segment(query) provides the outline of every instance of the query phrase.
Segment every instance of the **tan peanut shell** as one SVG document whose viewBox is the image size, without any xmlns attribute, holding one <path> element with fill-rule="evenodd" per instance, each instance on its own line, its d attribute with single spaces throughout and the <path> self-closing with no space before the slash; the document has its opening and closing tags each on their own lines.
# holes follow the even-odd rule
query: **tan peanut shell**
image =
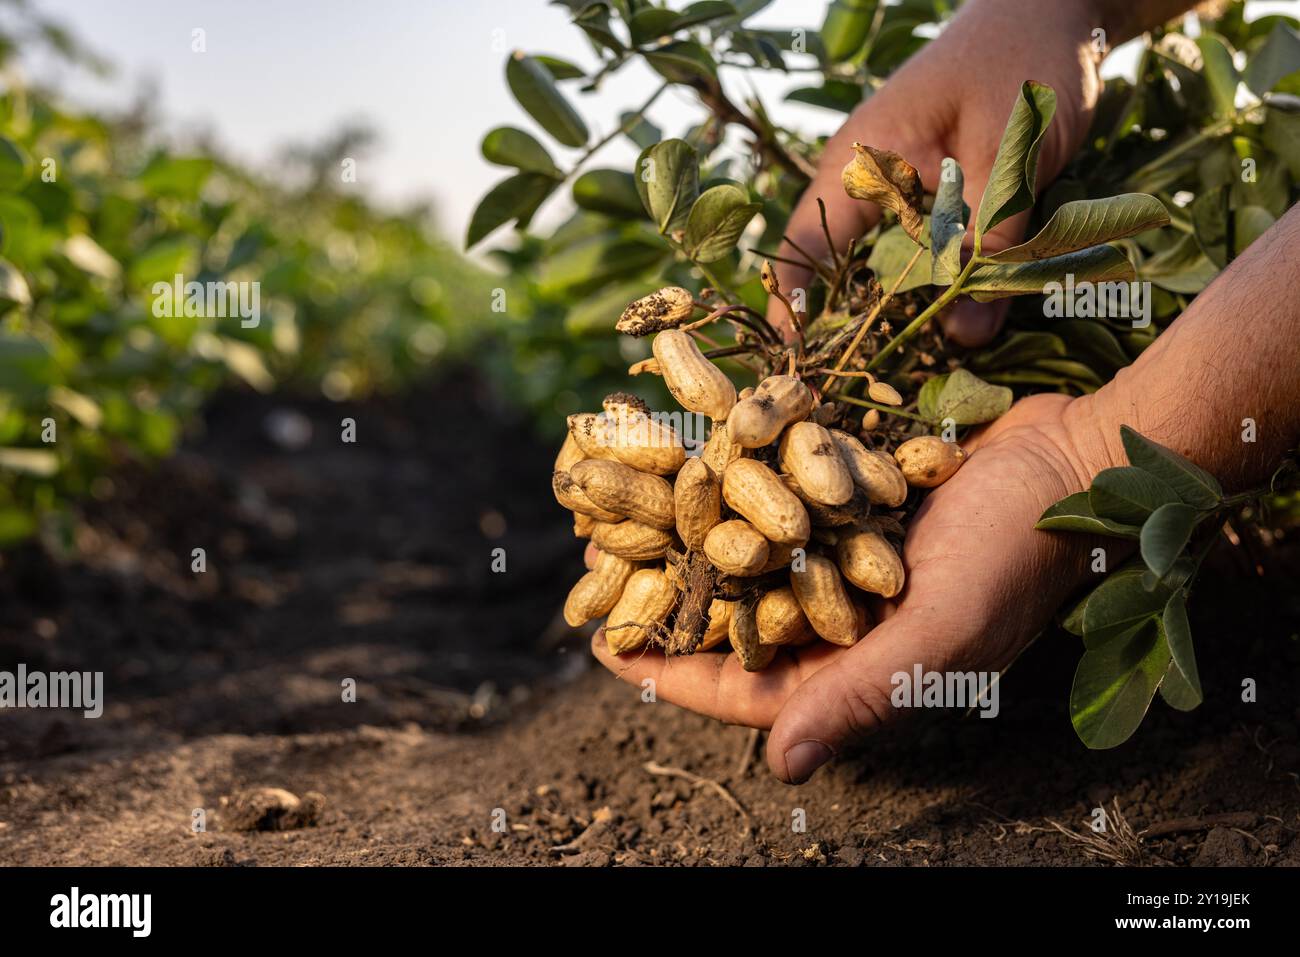
<svg viewBox="0 0 1300 957">
<path fill-rule="evenodd" d="M 610 423 L 605 416 L 595 413 L 576 413 L 567 417 L 567 423 L 570 434 L 582 452 L 584 457 L 590 459 L 617 460 L 610 445 Z"/>
<path fill-rule="evenodd" d="M 614 523 L 598 522 L 592 533 L 591 542 L 602 551 L 607 551 L 631 561 L 649 561 L 663 558 L 675 540 L 671 532 L 630 520 Z"/>
<path fill-rule="evenodd" d="M 815 501 L 805 493 L 793 476 L 785 474 L 780 476 L 782 482 L 804 505 L 809 515 L 811 523 L 814 527 L 836 527 L 849 524 L 866 519 L 870 512 L 870 505 L 865 492 L 856 487 L 849 501 L 840 506 L 827 506 Z"/>
<path fill-rule="evenodd" d="M 661 476 L 672 475 L 680 469 L 686 458 L 684 445 L 674 429 L 660 422 L 642 410 L 627 406 L 617 406 L 607 410 L 605 416 L 608 425 L 606 431 L 608 446 L 615 459 L 637 470 Z"/>
<path fill-rule="evenodd" d="M 588 459 L 574 465 L 570 473 L 572 478 L 592 502 L 599 507 L 656 528 L 671 529 L 675 527 L 676 513 L 672 487 L 664 478 L 639 471 L 620 462 Z"/>
<path fill-rule="evenodd" d="M 733 603 L 729 624 L 728 635 L 732 647 L 744 670 L 751 672 L 761 670 L 771 663 L 778 650 L 776 645 L 763 645 L 760 640 L 756 617 L 756 609 L 757 601 L 751 596 Z"/>
<path fill-rule="evenodd" d="M 840 569 L 845 578 L 862 590 L 889 598 L 896 596 L 902 590 L 905 579 L 904 568 L 900 557 L 884 536 L 871 528 L 861 527 L 841 532 L 836 548 L 836 554 Z"/>
<path fill-rule="evenodd" d="M 621 596 L 609 613 L 605 627 L 606 642 L 610 652 L 617 655 L 636 650 L 646 644 L 671 611 L 678 599 L 678 593 L 660 569 L 644 568 L 634 572 L 627 580 Z"/>
<path fill-rule="evenodd" d="M 922 436 L 907 440 L 895 450 L 894 456 L 907 483 L 915 487 L 932 488 L 942 484 L 955 473 L 965 460 L 966 454 L 957 443 L 947 442 L 937 436 Z"/>
<path fill-rule="evenodd" d="M 795 549 L 802 547 L 783 543 L 768 542 L 768 560 L 757 574 L 765 574 L 791 564 Z"/>
<path fill-rule="evenodd" d="M 855 484 L 865 492 L 870 503 L 894 508 L 902 504 L 909 492 L 902 473 L 892 458 L 868 449 L 854 436 L 841 430 L 831 430 L 830 434 Z"/>
<path fill-rule="evenodd" d="M 733 442 L 745 448 L 757 448 L 774 442 L 788 424 L 805 419 L 811 410 L 813 401 L 811 392 L 804 383 L 792 376 L 779 375 L 769 377 L 760 382 L 752 395 L 736 403 L 727 418 L 728 431 Z"/>
<path fill-rule="evenodd" d="M 730 464 L 723 475 L 723 498 L 729 506 L 744 517 L 766 538 L 774 543 L 800 545 L 807 541 L 811 527 L 808 513 L 803 504 L 772 470 L 756 460 L 741 458 Z"/>
<path fill-rule="evenodd" d="M 709 531 L 721 521 L 721 479 L 701 458 L 689 458 L 677 474 L 673 489 L 676 514 L 676 526 L 678 534 L 688 550 L 700 550 Z"/>
<path fill-rule="evenodd" d="M 799 604 L 792 588 L 788 585 L 772 589 L 763 595 L 757 606 L 756 617 L 760 643 L 767 645 L 800 645 L 816 638 L 816 634 Z"/>
<path fill-rule="evenodd" d="M 879 427 L 881 420 L 881 415 L 879 411 L 875 409 L 870 409 L 863 415 L 862 424 L 862 428 L 869 432 L 873 431 Z"/>
<path fill-rule="evenodd" d="M 717 569 L 725 574 L 743 577 L 758 574 L 767 562 L 769 551 L 767 539 L 748 522 L 741 520 L 731 520 L 714 526 L 706 536 L 703 545 L 704 554 Z"/>
<path fill-rule="evenodd" d="M 642 336 L 677 326 L 691 316 L 694 308 L 692 294 L 686 289 L 670 285 L 637 300 L 628 305 L 615 325 L 616 331 L 633 336 Z"/>
<path fill-rule="evenodd" d="M 575 537 L 580 538 L 590 538 L 594 530 L 596 523 L 596 519 L 591 516 L 575 512 L 573 528 Z"/>
<path fill-rule="evenodd" d="M 629 375 L 634 376 L 645 374 L 661 375 L 662 373 L 657 359 L 652 356 L 648 358 L 641 360 L 631 365 L 628 370 Z"/>
<path fill-rule="evenodd" d="M 728 638 L 731 611 L 733 603 L 718 599 L 713 599 L 708 612 L 708 624 L 698 650 L 705 651 L 712 649 Z"/>
<path fill-rule="evenodd" d="M 848 502 L 854 492 L 854 481 L 847 466 L 829 432 L 822 426 L 810 421 L 801 421 L 789 425 L 782 435 L 778 452 L 781 471 L 793 476 L 802 490 L 817 503 L 834 506 Z"/>
<path fill-rule="evenodd" d="M 848 646 L 854 644 L 860 636 L 857 631 L 858 617 L 835 563 L 826 556 L 809 554 L 806 558 L 803 571 L 791 571 L 790 583 L 799 604 L 815 631 L 824 639 L 838 645 Z"/>
<path fill-rule="evenodd" d="M 581 488 L 573 479 L 570 473 L 555 470 L 553 474 L 553 492 L 559 504 L 577 513 L 589 516 L 597 521 L 608 522 L 615 522 L 623 519 L 622 515 L 595 505 Z"/>
<path fill-rule="evenodd" d="M 903 401 L 901 395 L 890 385 L 881 381 L 873 381 L 868 388 L 868 395 L 871 400 L 885 405 L 896 406 L 901 406 Z"/>
<path fill-rule="evenodd" d="M 571 433 L 567 433 L 554 462 L 554 471 L 568 472 L 571 466 L 586 457 L 581 448 Z"/>
<path fill-rule="evenodd" d="M 602 552 L 597 555 L 593 568 L 581 577 L 570 591 L 564 606 L 564 618 L 571 627 L 578 627 L 593 619 L 607 615 L 621 596 L 627 581 L 637 568 L 636 564 L 609 553 Z"/>
<path fill-rule="evenodd" d="M 666 385 L 678 403 L 688 410 L 706 415 L 714 419 L 725 419 L 737 400 L 735 387 L 725 373 L 704 356 L 691 335 L 676 329 L 660 332 L 655 338 L 652 347 Z"/>
<path fill-rule="evenodd" d="M 714 472 L 720 476 L 729 464 L 744 455 L 745 450 L 731 441 L 728 434 L 725 420 L 714 423 L 710 436 L 701 452 L 700 457 Z"/>
</svg>

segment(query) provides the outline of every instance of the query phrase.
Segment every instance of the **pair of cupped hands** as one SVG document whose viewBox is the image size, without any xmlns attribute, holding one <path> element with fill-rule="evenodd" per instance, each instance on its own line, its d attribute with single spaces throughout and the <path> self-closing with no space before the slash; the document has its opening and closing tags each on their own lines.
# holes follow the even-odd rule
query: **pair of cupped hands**
<svg viewBox="0 0 1300 957">
<path fill-rule="evenodd" d="M 822 642 L 783 651 L 767 670 L 744 672 L 735 655 L 705 654 L 668 658 L 654 651 L 611 656 L 599 631 L 592 644 L 594 655 L 622 679 L 638 685 L 653 678 L 656 697 L 730 723 L 770 729 L 765 752 L 772 771 L 785 782 L 801 783 L 846 744 L 892 723 L 900 715 L 889 701 L 896 672 L 963 670 L 993 672 L 1005 669 L 1088 574 L 1086 540 L 1033 530 L 1042 510 L 1068 494 L 1086 489 L 1093 474 L 1111 464 L 1091 416 L 1090 399 L 1038 394 L 1021 400 L 1005 416 L 961 440 L 970 457 L 954 477 L 931 493 L 909 527 L 904 545 L 907 585 L 896 599 L 876 602 L 874 628 L 848 649 Z M 807 251 L 826 247 L 815 198 L 825 201 L 830 232 L 839 249 L 873 225 L 880 211 L 845 194 L 839 176 L 855 141 L 894 151 L 913 164 L 932 191 L 945 156 L 955 157 L 965 173 L 965 193 L 972 205 L 982 195 L 1007 117 L 1023 80 L 1041 80 L 1056 89 L 1059 109 L 1040 149 L 1039 186 L 1048 184 L 1083 140 L 1099 86 L 1095 62 L 1077 42 L 1043 31 L 1034 36 L 988 35 L 987 25 L 959 18 L 856 111 L 827 145 L 821 167 L 790 220 L 786 234 Z M 997 305 L 960 300 L 940 319 L 948 339 L 967 346 L 985 344 L 999 330 L 1002 314 Z M 1022 240 L 1025 215 L 1003 222 L 982 239 L 985 251 L 995 251 Z M 783 289 L 806 286 L 808 274 L 788 265 L 777 272 Z M 785 325 L 789 320 L 778 305 L 768 318 Z"/>
</svg>

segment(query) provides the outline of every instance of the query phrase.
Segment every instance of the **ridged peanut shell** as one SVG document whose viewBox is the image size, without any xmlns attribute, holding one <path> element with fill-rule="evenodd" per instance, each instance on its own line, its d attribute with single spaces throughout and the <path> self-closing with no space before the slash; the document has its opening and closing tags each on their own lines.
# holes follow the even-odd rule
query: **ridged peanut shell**
<svg viewBox="0 0 1300 957">
<path fill-rule="evenodd" d="M 704 356 L 692 336 L 679 330 L 671 329 L 658 334 L 653 341 L 652 349 L 667 387 L 679 404 L 688 410 L 706 415 L 713 419 L 725 419 L 737 400 L 735 386 L 722 370 Z"/>
<path fill-rule="evenodd" d="M 723 475 L 723 497 L 727 504 L 746 519 L 766 538 L 774 543 L 800 545 L 807 541 L 811 527 L 807 510 L 799 499 L 770 468 L 755 460 L 742 458 L 730 464 Z"/>
<path fill-rule="evenodd" d="M 709 531 L 721 521 L 721 479 L 703 460 L 697 457 L 688 459 L 677 474 L 673 489 L 677 532 L 685 546 L 691 550 L 700 550 Z"/>
<path fill-rule="evenodd" d="M 757 626 L 756 613 L 757 602 L 752 596 L 733 603 L 729 624 L 728 635 L 732 648 L 745 671 L 753 672 L 761 670 L 771 663 L 779 648 L 774 645 L 765 645 L 761 643 Z"/>
<path fill-rule="evenodd" d="M 801 421 L 790 424 L 782 434 L 778 452 L 781 471 L 793 476 L 803 491 L 817 503 L 831 506 L 842 505 L 851 499 L 854 489 L 854 480 L 831 435 L 824 427 L 811 421 Z"/>
<path fill-rule="evenodd" d="M 799 604 L 791 586 L 782 586 L 766 592 L 759 601 L 756 611 L 756 618 L 760 643 L 767 645 L 802 645 L 816 638 L 816 634 Z"/>
<path fill-rule="evenodd" d="M 787 425 L 807 417 L 812 408 L 813 400 L 811 392 L 803 382 L 791 376 L 781 375 L 769 377 L 760 382 L 752 395 L 736 403 L 727 418 L 728 431 L 732 442 L 744 448 L 756 448 L 767 445 L 776 440 Z"/>
<path fill-rule="evenodd" d="M 674 535 L 670 532 L 630 520 L 614 523 L 598 522 L 591 535 L 591 541 L 599 550 L 609 552 L 631 561 L 649 561 L 663 558 L 674 543 Z"/>
<path fill-rule="evenodd" d="M 966 458 L 966 454 L 957 443 L 943 441 L 939 436 L 921 436 L 906 441 L 895 450 L 894 457 L 907 483 L 916 487 L 933 488 L 948 480 L 960 467 Z"/>
<path fill-rule="evenodd" d="M 862 590 L 888 598 L 894 597 L 902 590 L 905 580 L 905 573 L 901 558 L 885 537 L 867 526 L 841 531 L 836 548 L 836 557 L 843 576 Z"/>
<path fill-rule="evenodd" d="M 619 599 L 628 580 L 637 568 L 636 564 L 609 553 L 602 552 L 597 555 L 593 568 L 581 577 L 570 591 L 564 606 L 564 618 L 571 627 L 578 627 L 593 619 L 607 615 Z"/>
<path fill-rule="evenodd" d="M 718 599 L 713 599 L 709 609 L 707 627 L 698 650 L 703 651 L 710 650 L 728 638 L 729 625 L 732 607 L 733 603 Z"/>
<path fill-rule="evenodd" d="M 676 513 L 672 486 L 664 478 L 639 471 L 620 462 L 588 459 L 574 465 L 570 473 L 572 478 L 592 502 L 599 507 L 639 522 L 661 529 L 673 529 L 676 523 Z"/>
<path fill-rule="evenodd" d="M 557 501 L 564 507 L 576 513 L 588 516 L 597 521 L 606 522 L 616 522 L 624 518 L 621 514 L 602 508 L 593 503 L 583 490 L 573 479 L 570 473 L 556 470 L 553 474 L 553 493 Z"/>
<path fill-rule="evenodd" d="M 618 600 L 609 613 L 605 627 L 606 642 L 610 652 L 616 655 L 636 650 L 645 645 L 672 610 L 678 599 L 678 592 L 668 581 L 660 569 L 644 568 L 634 572 L 628 579 Z"/>
<path fill-rule="evenodd" d="M 731 520 L 714 526 L 706 536 L 703 545 L 704 554 L 715 567 L 724 574 L 745 577 L 758 574 L 766 564 L 769 552 L 767 539 L 748 522 L 741 520 Z"/>
<path fill-rule="evenodd" d="M 791 571 L 790 583 L 799 604 L 816 633 L 824 639 L 838 645 L 847 646 L 854 644 L 860 636 L 857 632 L 858 616 L 834 561 L 822 555 L 807 555 L 803 571 Z"/>
<path fill-rule="evenodd" d="M 892 457 L 868 449 L 854 436 L 841 430 L 831 430 L 830 434 L 854 483 L 865 492 L 870 503 L 894 508 L 902 504 L 908 493 L 908 486 L 901 471 Z"/>
</svg>

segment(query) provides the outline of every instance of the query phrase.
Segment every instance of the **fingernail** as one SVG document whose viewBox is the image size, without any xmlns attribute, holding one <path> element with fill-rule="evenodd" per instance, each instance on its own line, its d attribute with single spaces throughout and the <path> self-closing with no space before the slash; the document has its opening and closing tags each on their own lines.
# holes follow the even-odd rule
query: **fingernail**
<svg viewBox="0 0 1300 957">
<path fill-rule="evenodd" d="M 833 757 L 832 751 L 823 743 L 813 740 L 807 740 L 790 747 L 784 754 L 788 777 L 793 784 L 801 784 L 810 778 L 815 771 Z"/>
</svg>

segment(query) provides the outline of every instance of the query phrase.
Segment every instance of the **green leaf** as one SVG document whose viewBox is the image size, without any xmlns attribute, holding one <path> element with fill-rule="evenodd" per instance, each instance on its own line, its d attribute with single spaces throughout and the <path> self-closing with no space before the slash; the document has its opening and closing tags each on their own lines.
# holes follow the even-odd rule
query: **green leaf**
<svg viewBox="0 0 1300 957">
<path fill-rule="evenodd" d="M 1121 438 L 1129 463 L 1155 476 L 1174 491 L 1184 503 L 1197 508 L 1206 509 L 1218 506 L 1223 494 L 1222 489 L 1216 478 L 1180 454 L 1143 436 L 1127 425 L 1121 425 Z"/>
<path fill-rule="evenodd" d="M 551 55 L 536 54 L 532 57 L 548 70 L 554 79 L 559 80 L 575 79 L 585 77 L 585 71 L 571 62 Z"/>
<path fill-rule="evenodd" d="M 1228 187 L 1221 186 L 1202 193 L 1195 198 L 1190 207 L 1196 241 L 1207 258 L 1222 270 L 1230 260 L 1229 247 L 1231 212 L 1229 207 L 1230 195 Z"/>
<path fill-rule="evenodd" d="M 1040 359 L 1066 356 L 1066 345 L 1061 337 L 1053 333 L 1043 332 L 1017 331 L 1008 334 L 996 348 L 978 353 L 971 359 L 970 366 L 973 371 L 993 371 L 1026 366 Z M 1063 323 L 1053 323 L 1054 329 Z"/>
<path fill-rule="evenodd" d="M 1042 138 L 1054 115 L 1056 107 L 1056 95 L 1049 86 L 1030 81 L 1023 84 L 1006 125 L 978 211 L 975 240 L 977 249 L 984 233 L 1008 218 L 1032 207 L 1035 196 L 1037 158 Z"/>
<path fill-rule="evenodd" d="M 159 153 L 152 158 L 138 177 L 138 181 L 143 188 L 152 195 L 173 197 L 192 200 L 198 197 L 214 166 L 212 159 L 205 157 L 175 157 Z"/>
<path fill-rule="evenodd" d="M 629 33 L 634 44 L 643 45 L 650 41 L 673 33 L 677 28 L 680 17 L 676 11 L 661 7 L 645 7 L 636 11 L 628 21 Z"/>
<path fill-rule="evenodd" d="M 963 284 L 962 291 L 978 301 L 988 301 L 1013 295 L 1050 293 L 1049 284 L 1063 282 L 1067 274 L 1073 274 L 1076 287 L 1084 282 L 1098 284 L 1134 281 L 1135 271 L 1124 253 L 1114 246 L 1101 245 L 1051 258 L 1022 263 L 1003 263 L 975 266 Z"/>
<path fill-rule="evenodd" d="M 747 191 L 735 185 L 725 184 L 710 188 L 700 195 L 690 209 L 686 226 L 683 247 L 688 256 L 694 261 L 708 263 L 721 259 L 731 252 L 747 224 L 762 207 L 762 203 L 750 202 Z"/>
<path fill-rule="evenodd" d="M 876 0 L 834 0 L 828 8 L 820 33 L 827 57 L 832 62 L 842 62 L 850 58 L 861 49 L 866 39 L 875 12 Z"/>
<path fill-rule="evenodd" d="M 1245 205 L 1233 211 L 1232 255 L 1233 259 L 1275 224 L 1276 218 L 1266 209 L 1253 205 Z"/>
<path fill-rule="evenodd" d="M 646 119 L 643 115 L 639 116 L 631 111 L 626 111 L 620 114 L 620 126 L 626 130 L 625 135 L 634 143 L 643 150 L 648 148 L 659 142 L 662 135 L 660 129 Z"/>
<path fill-rule="evenodd" d="M 32 174 L 33 164 L 31 157 L 23 148 L 6 137 L 0 136 L 0 191 L 15 192 L 22 189 Z"/>
<path fill-rule="evenodd" d="M 1085 652 L 1076 671 L 1070 697 L 1071 718 L 1077 734 L 1089 749 L 1105 749 L 1115 747 L 1128 739 L 1140 724 L 1169 665 L 1171 653 L 1153 625 L 1142 628 L 1128 637 Z"/>
<path fill-rule="evenodd" d="M 1236 92 L 1240 77 L 1233 63 L 1232 54 L 1223 38 L 1207 31 L 1196 38 L 1196 43 L 1202 54 L 1203 64 L 1202 74 L 1208 86 L 1216 115 L 1224 117 L 1231 116 L 1235 111 Z"/>
<path fill-rule="evenodd" d="M 1265 145 L 1286 164 L 1292 177 L 1300 181 L 1300 112 L 1286 111 L 1270 101 L 1266 106 L 1264 121 L 1261 137 Z"/>
<path fill-rule="evenodd" d="M 1171 661 L 1161 682 L 1159 688 L 1161 698 L 1170 706 L 1179 711 L 1191 711 L 1201 704 L 1203 699 L 1201 695 L 1193 688 L 1179 669 L 1175 661 Z"/>
<path fill-rule="evenodd" d="M 1262 46 L 1258 48 L 1250 58 L 1244 76 L 1247 87 L 1261 97 L 1275 88 L 1280 81 L 1300 70 L 1300 34 L 1282 21 L 1278 20 Z"/>
<path fill-rule="evenodd" d="M 1173 245 L 1141 263 L 1138 269 L 1138 277 L 1170 292 L 1194 294 L 1203 290 L 1217 276 L 1219 269 L 1202 251 L 1195 237 L 1191 235 L 1185 235 Z"/>
<path fill-rule="evenodd" d="M 661 234 L 667 234 L 684 227 L 691 208 L 699 194 L 699 174 L 697 154 L 694 148 L 682 139 L 668 139 L 641 152 L 636 167 L 636 184 L 642 203 Z"/>
<path fill-rule="evenodd" d="M 1163 204 L 1155 197 L 1140 193 L 1126 193 L 1108 198 L 1068 202 L 1059 207 L 1039 233 L 1026 242 L 986 257 L 994 262 L 1018 262 L 1044 259 L 1134 235 L 1169 223 L 1169 216 Z"/>
<path fill-rule="evenodd" d="M 995 386 L 983 381 L 967 370 L 959 368 L 952 373 L 934 377 L 926 383 L 929 391 L 923 389 L 918 401 L 918 412 L 932 423 L 940 423 L 949 418 L 959 425 L 973 425 L 992 421 L 1006 412 L 1013 399 L 1012 389 L 1002 386 Z M 936 386 L 930 383 L 941 383 Z"/>
<path fill-rule="evenodd" d="M 1063 339 L 1068 353 L 1086 361 L 1108 380 L 1120 369 L 1128 365 L 1130 360 L 1117 339 L 1107 326 L 1100 322 L 1086 319 L 1056 320 L 1052 326 L 1057 336 Z"/>
<path fill-rule="evenodd" d="M 1068 496 L 1046 509 L 1034 527 L 1041 530 L 1060 530 L 1099 534 L 1130 539 L 1138 539 L 1141 529 L 1137 526 L 1120 523 L 1098 516 L 1093 512 L 1088 491 L 1082 491 Z"/>
<path fill-rule="evenodd" d="M 670 43 L 643 54 L 647 63 L 665 79 L 675 83 L 690 84 L 701 82 L 711 85 L 716 83 L 717 66 L 708 50 L 696 41 L 683 40 Z"/>
<path fill-rule="evenodd" d="M 1143 524 L 1140 536 L 1141 556 L 1153 573 L 1162 578 L 1170 571 L 1188 543 L 1197 523 L 1204 515 L 1197 510 L 1180 502 L 1171 502 L 1157 508 Z"/>
<path fill-rule="evenodd" d="M 528 222 L 535 211 L 556 187 L 558 181 L 546 174 L 523 172 L 510 177 L 494 186 L 480 201 L 472 215 L 467 234 L 466 249 L 471 248 L 506 222 L 514 220 L 522 227 Z"/>
<path fill-rule="evenodd" d="M 1162 505 L 1177 501 L 1178 497 L 1173 489 L 1154 475 L 1140 468 L 1130 466 L 1104 469 L 1095 476 L 1089 491 L 1091 505 L 1096 514 L 1124 524 L 1139 525 L 1145 522 L 1148 516 Z"/>
<path fill-rule="evenodd" d="M 574 182 L 572 189 L 574 201 L 581 208 L 620 218 L 646 219 L 646 212 L 641 202 L 634 175 L 622 171 L 610 169 L 594 169 L 585 173 Z"/>
<path fill-rule="evenodd" d="M 516 50 L 507 60 L 506 77 L 510 89 L 516 100 L 537 123 L 561 144 L 572 147 L 582 147 L 588 140 L 588 130 L 584 122 L 557 87 L 553 76 L 540 62 Z"/>
<path fill-rule="evenodd" d="M 955 159 L 949 158 L 944 159 L 930 219 L 931 252 L 932 256 L 931 273 L 933 283 L 950 285 L 961 271 L 960 253 L 970 214 L 969 208 L 963 199 L 964 179 L 962 169 Z"/>
<path fill-rule="evenodd" d="M 1186 593 L 1180 589 L 1171 596 L 1163 611 L 1161 623 L 1163 633 L 1171 653 L 1173 664 L 1194 699 L 1189 706 L 1184 707 L 1165 696 L 1169 703 L 1180 710 L 1188 710 L 1201 702 L 1203 695 L 1196 662 L 1186 605 Z"/>
<path fill-rule="evenodd" d="M 785 95 L 785 101 L 798 102 L 846 113 L 851 113 L 863 100 L 863 89 L 859 84 L 843 80 L 826 79 L 820 87 L 806 87 L 793 90 Z"/>
<path fill-rule="evenodd" d="M 527 132 L 511 127 L 499 127 L 490 131 L 485 137 L 481 146 L 482 155 L 491 163 L 515 168 L 523 172 L 534 172 L 558 178 L 562 176 L 545 147 Z"/>
<path fill-rule="evenodd" d="M 900 225 L 894 225 L 884 231 L 872 248 L 867 264 L 874 274 L 877 281 L 887 290 L 893 288 L 896 281 L 918 250 L 917 245 Z M 922 254 L 898 289 L 899 294 L 931 283 L 930 258 Z"/>
</svg>

